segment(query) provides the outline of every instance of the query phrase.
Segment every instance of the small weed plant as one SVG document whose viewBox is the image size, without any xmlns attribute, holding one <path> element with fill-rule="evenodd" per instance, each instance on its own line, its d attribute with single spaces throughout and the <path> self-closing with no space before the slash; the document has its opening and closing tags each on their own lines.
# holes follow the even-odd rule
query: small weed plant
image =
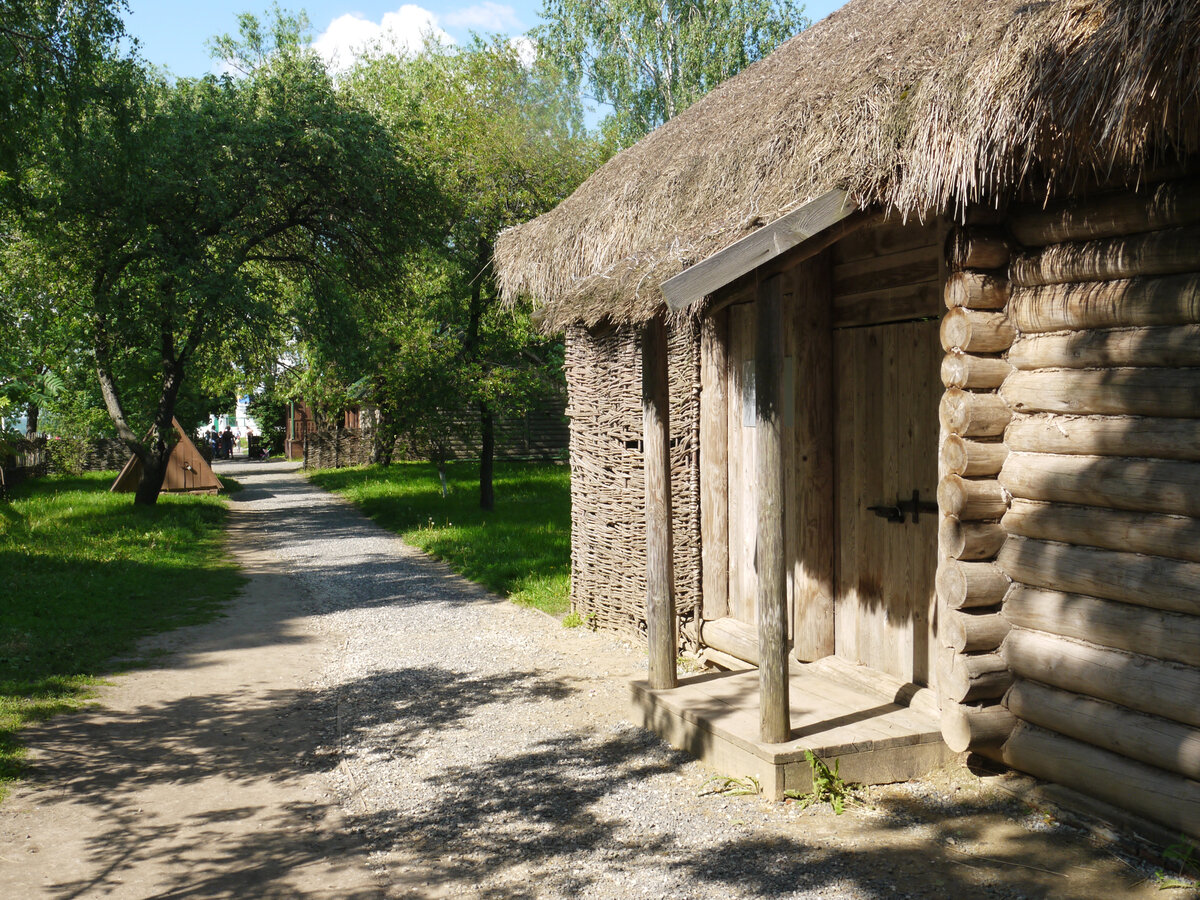
<svg viewBox="0 0 1200 900">
<path fill-rule="evenodd" d="M 848 784 L 840 777 L 840 760 L 836 760 L 832 769 L 822 760 L 810 751 L 805 749 L 805 757 L 810 766 L 813 789 L 807 793 L 788 789 L 783 793 L 787 798 L 799 801 L 801 808 L 807 808 L 815 804 L 828 802 L 835 814 L 840 815 L 844 812 L 846 803 L 855 799 L 857 791 L 854 785 Z"/>
<path fill-rule="evenodd" d="M 724 776 L 712 776 L 701 785 L 699 796 L 712 795 L 735 796 L 752 796 L 761 793 L 761 784 L 755 776 L 736 777 Z"/>
<path fill-rule="evenodd" d="M 564 628 L 577 628 L 585 625 L 590 631 L 597 631 L 597 614 L 593 612 L 582 614 L 575 610 L 571 610 L 563 619 L 562 624 Z"/>
<path fill-rule="evenodd" d="M 1179 842 L 1168 847 L 1163 852 L 1164 859 L 1171 861 L 1179 868 L 1176 874 L 1169 874 L 1160 870 L 1155 873 L 1155 881 L 1160 890 L 1195 890 L 1198 886 L 1197 877 L 1200 873 L 1200 850 L 1182 834 Z"/>
</svg>

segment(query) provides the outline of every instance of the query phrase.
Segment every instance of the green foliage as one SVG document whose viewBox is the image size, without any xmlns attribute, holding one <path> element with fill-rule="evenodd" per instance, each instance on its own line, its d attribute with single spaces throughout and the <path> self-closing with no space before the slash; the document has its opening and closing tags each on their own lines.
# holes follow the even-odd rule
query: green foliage
<svg viewBox="0 0 1200 900">
<path fill-rule="evenodd" d="M 702 784 L 699 795 L 715 794 L 727 796 L 753 796 L 761 793 L 761 784 L 755 776 L 736 777 L 724 776 L 712 776 Z"/>
<path fill-rule="evenodd" d="M 1176 874 L 1169 874 L 1160 870 L 1154 873 L 1154 880 L 1160 890 L 1194 890 L 1198 887 L 1197 878 L 1200 874 L 1200 851 L 1185 835 L 1180 835 L 1180 841 L 1163 849 L 1163 857 L 1177 867 Z"/>
<path fill-rule="evenodd" d="M 637 0 L 545 0 L 540 15 L 547 21 L 532 32 L 541 56 L 568 74 L 574 85 L 589 90 L 596 100 L 614 108 L 604 125 L 606 134 L 626 147 L 685 109 L 711 89 L 766 55 L 809 23 L 793 0 L 667 0 L 658 4 Z"/>
<path fill-rule="evenodd" d="M 381 526 L 397 533 L 414 546 L 445 561 L 457 572 L 510 599 L 561 616 L 568 608 L 570 542 L 569 471 L 565 466 L 532 463 L 498 462 L 496 468 L 496 490 L 502 501 L 495 511 L 485 512 L 473 500 L 472 481 L 477 475 L 477 464 L 452 462 L 447 467 L 448 496 L 443 500 L 436 468 L 428 463 L 404 462 L 387 468 L 375 467 L 315 471 L 308 476 L 317 485 L 345 496 Z"/>
<path fill-rule="evenodd" d="M 71 140 L 78 130 L 77 115 L 90 96 L 99 71 L 114 57 L 124 32 L 121 16 L 126 4 L 120 0 L 5 0 L 0 5 L 0 104 L 4 125 L 0 130 L 0 202 L 18 203 L 24 167 L 47 146 Z"/>
<path fill-rule="evenodd" d="M 283 452 L 287 429 L 286 420 L 288 412 L 288 398 L 278 390 L 277 384 L 268 383 L 252 394 L 248 410 L 249 414 L 258 424 L 264 444 L 270 454 L 275 455 Z"/>
<path fill-rule="evenodd" d="M 171 495 L 155 508 L 132 507 L 125 498 L 107 492 L 115 472 L 75 477 L 53 476 L 28 480 L 13 490 L 11 503 L 0 504 L 0 784 L 19 774 L 20 748 L 16 733 L 23 725 L 77 706 L 89 696 L 98 679 L 133 664 L 129 659 L 114 664 L 112 658 L 133 653 L 139 638 L 179 626 L 211 620 L 242 579 L 223 553 L 224 504 L 216 498 Z"/>
<path fill-rule="evenodd" d="M 791 790 L 785 790 L 784 794 L 786 798 L 799 800 L 801 808 L 807 808 L 817 803 L 828 802 L 835 813 L 840 816 L 844 811 L 846 802 L 853 799 L 855 795 L 855 786 L 846 783 L 840 776 L 840 760 L 836 760 L 834 768 L 830 769 L 826 763 L 810 751 L 805 749 L 805 757 L 810 766 L 813 789 L 807 793 Z"/>
<path fill-rule="evenodd" d="M 357 327 L 346 331 L 344 319 L 309 331 L 308 355 L 314 372 L 328 383 L 353 383 L 365 377 L 367 403 L 378 411 L 381 446 L 389 447 L 396 435 L 407 435 L 437 458 L 444 452 L 450 415 L 474 409 L 485 426 L 496 415 L 516 415 L 557 387 L 560 345 L 536 332 L 525 309 L 500 306 L 491 265 L 493 242 L 500 231 L 546 211 L 570 193 L 603 160 L 606 150 L 581 128 L 581 107 L 555 71 L 543 64 L 527 66 L 507 40 L 476 38 L 465 47 L 447 47 L 431 42 L 416 56 L 385 55 L 362 62 L 347 76 L 346 89 L 385 121 L 389 129 L 416 154 L 438 185 L 447 224 L 446 240 L 406 259 L 399 282 L 355 298 Z M 351 354 L 328 349 L 354 346 Z"/>
<path fill-rule="evenodd" d="M 236 369 L 273 355 L 292 318 L 320 316 L 326 304 L 339 305 L 348 286 L 372 287 L 389 278 L 391 262 L 426 238 L 429 211 L 439 209 L 433 186 L 402 144 L 375 117 L 336 88 L 315 52 L 303 45 L 304 22 L 278 13 L 269 37 L 252 17 L 243 17 L 241 39 L 223 38 L 217 44 L 248 69 L 244 78 L 171 79 L 124 59 L 100 70 L 87 104 L 80 106 L 78 136 L 60 144 L 26 175 L 36 202 L 14 233 L 20 252 L 42 259 L 58 274 L 52 303 L 71 308 L 99 377 L 105 404 L 119 434 L 141 456 L 147 481 L 137 500 L 153 503 L 158 487 L 148 483 L 167 450 L 161 444 L 143 445 L 140 423 L 151 422 L 166 436 L 187 378 L 203 391 L 233 393 Z"/>
<path fill-rule="evenodd" d="M 593 612 L 582 614 L 575 610 L 571 610 L 562 620 L 562 624 L 564 628 L 574 628 L 585 626 L 590 630 L 597 631 L 597 614 Z"/>
</svg>

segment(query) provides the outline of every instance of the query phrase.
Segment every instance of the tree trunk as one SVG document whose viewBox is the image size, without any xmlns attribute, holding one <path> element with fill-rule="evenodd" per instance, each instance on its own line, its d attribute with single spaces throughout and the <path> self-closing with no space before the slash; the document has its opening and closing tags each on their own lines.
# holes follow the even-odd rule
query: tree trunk
<svg viewBox="0 0 1200 900">
<path fill-rule="evenodd" d="M 483 286 L 485 277 L 490 277 L 492 250 L 490 242 L 481 236 L 477 241 L 476 277 L 473 282 L 468 313 L 467 335 L 463 347 L 463 356 L 469 362 L 477 362 L 481 360 L 480 331 L 484 311 L 488 301 L 484 294 Z M 479 400 L 481 423 L 480 507 L 484 510 L 492 510 L 494 506 L 493 471 L 494 465 L 494 424 L 490 408 L 485 400 Z"/>
<path fill-rule="evenodd" d="M 155 418 L 155 424 L 152 442 L 141 457 L 142 472 L 135 495 L 135 505 L 155 505 L 162 489 L 170 456 L 175 445 L 174 412 L 183 377 L 182 366 L 177 363 L 164 363 L 163 383 Z"/>
<path fill-rule="evenodd" d="M 377 408 L 375 415 L 375 423 L 372 433 L 373 438 L 371 459 L 371 463 L 386 467 L 390 466 L 393 460 L 395 444 L 397 436 L 394 416 L 388 411 L 382 408 Z"/>
<path fill-rule="evenodd" d="M 26 436 L 31 439 L 35 437 L 38 431 L 38 423 L 40 410 L 36 403 L 30 403 L 27 408 L 26 413 L 27 420 L 26 427 Z"/>
<path fill-rule="evenodd" d="M 480 508 L 486 511 L 494 510 L 494 487 L 493 483 L 494 465 L 494 446 L 495 442 L 494 425 L 494 419 L 490 408 L 486 402 L 480 402 L 479 407 L 481 418 L 480 496 Z"/>
<path fill-rule="evenodd" d="M 106 409 L 124 443 L 142 464 L 142 472 L 135 495 L 135 505 L 155 505 L 161 491 L 168 461 L 175 442 L 174 413 L 183 378 L 184 364 L 175 351 L 172 334 L 166 325 L 162 333 L 162 386 L 154 418 L 151 444 L 140 440 L 129 425 L 123 406 L 112 362 L 112 343 L 104 329 L 102 320 L 98 320 L 94 349 L 97 377 Z"/>
<path fill-rule="evenodd" d="M 437 468 L 441 490 L 441 495 L 444 500 L 448 495 L 446 467 L 447 453 L 444 444 L 438 443 L 433 448 L 434 461 Z"/>
<path fill-rule="evenodd" d="M 138 505 L 153 506 L 160 495 L 166 472 L 168 459 L 172 448 L 157 435 L 146 453 L 139 458 L 142 464 L 141 475 L 136 490 L 134 502 Z"/>
</svg>

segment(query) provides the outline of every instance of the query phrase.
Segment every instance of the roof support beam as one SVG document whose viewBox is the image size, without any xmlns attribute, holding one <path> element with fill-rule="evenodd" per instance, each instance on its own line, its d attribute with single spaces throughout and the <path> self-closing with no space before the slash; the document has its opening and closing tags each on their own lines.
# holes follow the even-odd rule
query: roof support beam
<svg viewBox="0 0 1200 900">
<path fill-rule="evenodd" d="M 828 192 L 712 255 L 664 282 L 661 288 L 670 310 L 676 311 L 684 309 L 744 275 L 758 268 L 860 212 L 844 191 L 835 189 Z M 865 223 L 856 219 L 850 225 L 856 228 Z M 814 252 L 822 250 L 826 243 L 815 248 Z M 835 240 L 844 235 L 839 231 Z"/>
<path fill-rule="evenodd" d="M 760 284 L 758 295 L 755 374 L 756 430 L 756 486 L 758 513 L 756 561 L 757 583 L 756 595 L 759 644 L 760 713 L 760 740 L 765 743 L 781 743 L 790 740 L 790 721 L 786 562 L 784 552 L 782 402 L 783 341 L 782 276 L 775 275 Z"/>
<path fill-rule="evenodd" d="M 649 664 L 649 684 L 651 691 L 676 688 L 676 663 L 677 639 L 674 594 L 669 423 L 668 335 L 663 315 L 658 315 L 647 323 L 642 333 L 642 401 L 643 407 L 647 581 L 646 586 L 646 612 Z"/>
</svg>

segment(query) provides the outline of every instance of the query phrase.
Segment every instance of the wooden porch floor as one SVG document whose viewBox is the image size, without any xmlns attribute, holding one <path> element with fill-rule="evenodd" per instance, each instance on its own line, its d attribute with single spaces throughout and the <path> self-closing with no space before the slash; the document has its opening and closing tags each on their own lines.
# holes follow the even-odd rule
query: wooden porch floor
<svg viewBox="0 0 1200 900">
<path fill-rule="evenodd" d="M 880 784 L 917 778 L 956 756 L 942 742 L 938 718 L 931 708 L 907 707 L 905 693 L 895 682 L 868 669 L 831 658 L 808 664 L 794 664 L 790 674 L 791 740 L 778 745 L 759 742 L 758 671 L 724 672 L 682 679 L 678 688 L 652 692 L 644 679 L 631 682 L 633 720 L 677 748 L 691 753 L 724 775 L 757 777 L 766 796 L 781 799 L 785 790 L 811 790 L 810 768 L 803 754 L 807 748 L 830 765 L 840 759 L 840 775 L 848 782 Z"/>
</svg>

